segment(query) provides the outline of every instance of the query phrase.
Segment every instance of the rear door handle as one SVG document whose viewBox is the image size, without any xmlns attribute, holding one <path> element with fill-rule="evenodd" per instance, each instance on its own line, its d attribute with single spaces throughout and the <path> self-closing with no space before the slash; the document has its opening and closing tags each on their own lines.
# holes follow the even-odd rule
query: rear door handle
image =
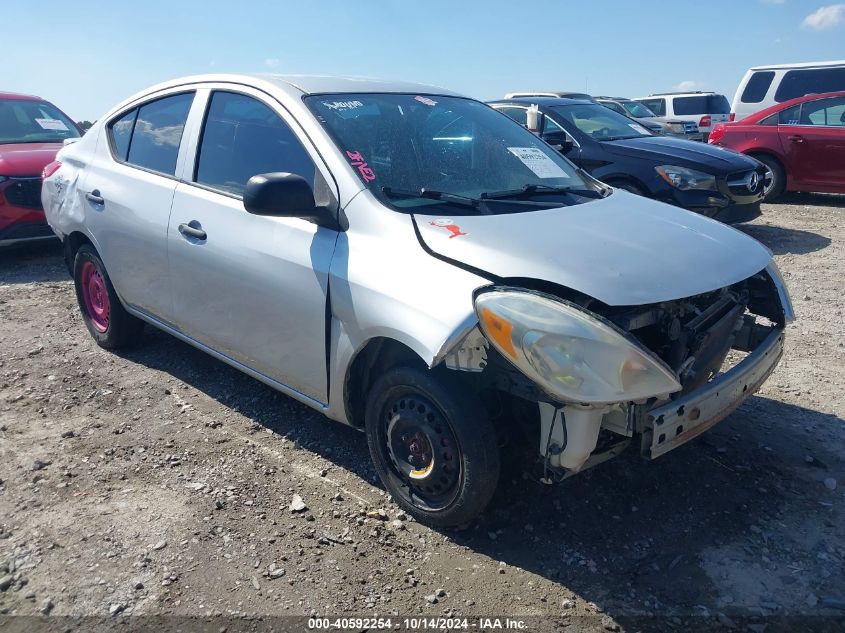
<svg viewBox="0 0 845 633">
<path fill-rule="evenodd" d="M 93 204 L 102 205 L 106 202 L 101 195 L 99 190 L 95 189 L 94 190 L 85 194 L 86 199 Z"/>
<path fill-rule="evenodd" d="M 804 137 L 800 135 L 790 135 L 786 138 L 791 141 L 797 143 L 801 143 L 804 141 Z"/>
<path fill-rule="evenodd" d="M 202 228 L 200 222 L 193 220 L 188 223 L 179 224 L 178 229 L 182 235 L 192 237 L 201 240 L 207 240 L 207 233 Z"/>
</svg>

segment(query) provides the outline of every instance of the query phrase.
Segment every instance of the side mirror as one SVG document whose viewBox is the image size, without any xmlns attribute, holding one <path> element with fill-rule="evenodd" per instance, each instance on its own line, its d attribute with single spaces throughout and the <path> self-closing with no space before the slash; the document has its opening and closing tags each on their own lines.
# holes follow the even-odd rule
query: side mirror
<svg viewBox="0 0 845 633">
<path fill-rule="evenodd" d="M 572 150 L 574 146 L 572 138 L 564 132 L 558 131 L 543 134 L 543 139 L 562 153 L 566 154 Z"/>
<path fill-rule="evenodd" d="M 339 230 L 337 220 L 329 209 L 316 205 L 312 188 L 304 178 L 298 175 L 284 172 L 274 172 L 254 176 L 248 180 L 243 193 L 243 206 L 251 214 L 278 217 L 294 217 L 309 220 L 319 225 Z"/>
</svg>

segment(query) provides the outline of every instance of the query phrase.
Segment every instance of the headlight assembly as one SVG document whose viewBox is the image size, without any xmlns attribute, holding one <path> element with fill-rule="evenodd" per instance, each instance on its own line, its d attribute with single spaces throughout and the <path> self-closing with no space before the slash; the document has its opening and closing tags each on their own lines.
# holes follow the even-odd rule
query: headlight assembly
<svg viewBox="0 0 845 633">
<path fill-rule="evenodd" d="M 681 190 L 703 190 L 712 191 L 717 189 L 715 176 L 705 173 L 683 167 L 668 165 L 655 167 L 655 171 L 671 186 Z"/>
<path fill-rule="evenodd" d="M 675 374 L 658 359 L 610 323 L 572 305 L 537 293 L 504 289 L 480 293 L 475 302 L 482 331 L 495 348 L 529 378 L 550 394 L 562 400 L 584 403 L 615 403 L 666 395 L 682 389 Z"/>
</svg>

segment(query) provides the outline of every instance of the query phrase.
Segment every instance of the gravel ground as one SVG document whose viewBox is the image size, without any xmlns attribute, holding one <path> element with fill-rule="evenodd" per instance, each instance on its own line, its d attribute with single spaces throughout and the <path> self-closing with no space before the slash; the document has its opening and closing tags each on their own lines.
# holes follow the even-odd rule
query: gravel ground
<svg viewBox="0 0 845 633">
<path fill-rule="evenodd" d="M 843 505 L 845 447 L 845 197 L 794 195 L 742 229 L 772 249 L 792 291 L 798 321 L 788 327 L 786 357 L 761 391 L 709 434 L 649 464 L 634 451 L 552 489 L 509 474 L 491 508 L 473 527 L 462 531 L 436 531 L 406 518 L 385 494 L 371 467 L 364 435 L 333 422 L 165 334 L 148 329 L 142 347 L 116 355 L 97 348 L 85 331 L 57 245 L 15 248 L 0 252 L 0 614 L 122 617 L 128 615 L 243 616 L 306 615 L 510 615 L 581 629 L 633 630 L 699 624 L 761 632 L 832 623 L 820 616 L 845 616 Z M 298 497 L 305 509 L 290 510 Z"/>
</svg>

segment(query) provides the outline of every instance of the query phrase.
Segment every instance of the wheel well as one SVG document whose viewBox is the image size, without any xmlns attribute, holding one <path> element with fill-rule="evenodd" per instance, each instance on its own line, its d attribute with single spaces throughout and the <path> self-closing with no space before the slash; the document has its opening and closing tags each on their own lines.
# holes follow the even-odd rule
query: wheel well
<svg viewBox="0 0 845 633">
<path fill-rule="evenodd" d="M 347 372 L 344 387 L 344 402 L 348 419 L 352 425 L 358 428 L 364 428 L 364 414 L 367 396 L 370 386 L 378 375 L 386 370 L 399 365 L 407 365 L 424 369 L 427 367 L 424 361 L 409 347 L 393 339 L 380 337 L 369 340 L 357 354 Z"/>
<path fill-rule="evenodd" d="M 615 175 L 602 180 L 604 182 L 609 185 L 613 186 L 613 183 L 627 183 L 633 185 L 646 195 L 650 195 L 649 189 L 638 179 L 632 176 L 626 175 Z"/>
<path fill-rule="evenodd" d="M 785 169 L 782 160 L 777 156 L 773 153 L 765 150 L 757 151 L 747 151 L 746 154 L 754 159 L 758 156 L 763 156 L 776 162 L 780 166 L 781 170 L 785 173 Z"/>
<path fill-rule="evenodd" d="M 74 231 L 65 237 L 63 242 L 64 248 L 64 256 L 66 265 L 71 276 L 73 275 L 73 266 L 76 254 L 80 247 L 84 244 L 89 244 L 93 245 L 90 239 L 85 235 L 78 231 Z"/>
</svg>

